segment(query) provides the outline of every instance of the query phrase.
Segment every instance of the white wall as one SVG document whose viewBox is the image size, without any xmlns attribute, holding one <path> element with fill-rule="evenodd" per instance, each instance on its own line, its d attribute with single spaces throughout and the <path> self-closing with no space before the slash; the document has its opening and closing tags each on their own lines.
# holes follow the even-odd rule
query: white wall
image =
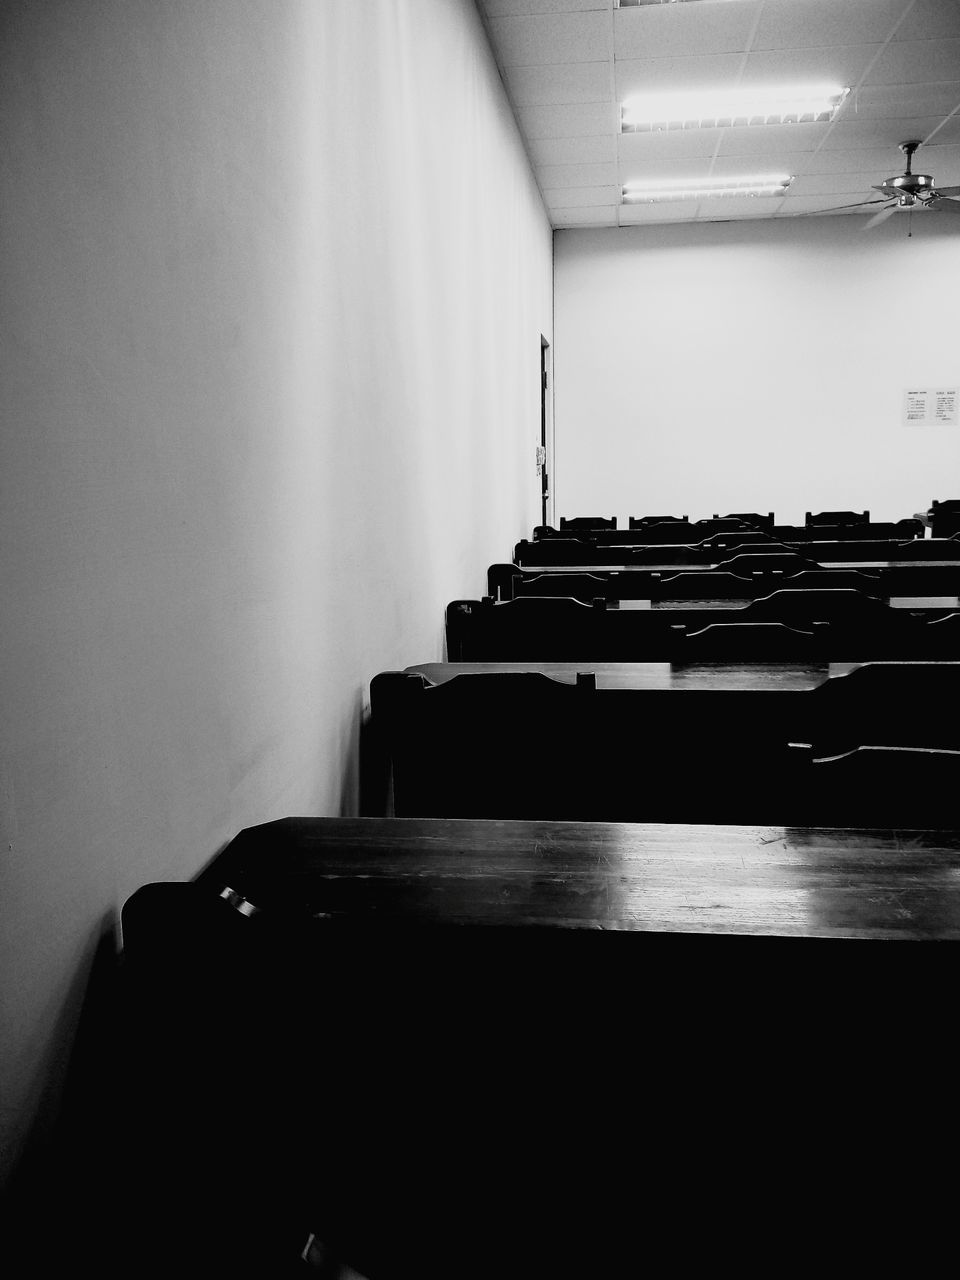
<svg viewBox="0 0 960 1280">
<path fill-rule="evenodd" d="M 629 515 L 687 513 L 693 518 L 744 510 L 775 511 L 779 521 L 802 523 L 806 509 L 869 509 L 876 519 L 896 519 L 927 508 L 931 500 L 960 496 L 960 427 L 901 426 L 902 391 L 917 382 L 960 386 L 956 283 L 960 275 L 960 219 L 929 213 L 913 216 L 913 237 L 899 214 L 867 232 L 856 217 L 556 232 L 555 243 L 557 465 L 553 474 L 557 515 L 617 514 L 624 526 Z"/>
<path fill-rule="evenodd" d="M 1 1073 L 5 1167 L 21 1148 L 42 1096 L 55 1102 L 92 944 L 134 889 L 151 880 L 188 878 L 242 827 L 288 815 L 356 811 L 358 719 L 373 673 L 442 656 L 443 607 L 451 598 L 482 594 L 487 564 L 503 559 L 540 516 L 533 450 L 539 435 L 539 335 L 552 336 L 551 233 L 472 0 L 24 0 L 3 5 L 2 443 L 3 713 L 0 722 L 3 1024 Z"/>
</svg>

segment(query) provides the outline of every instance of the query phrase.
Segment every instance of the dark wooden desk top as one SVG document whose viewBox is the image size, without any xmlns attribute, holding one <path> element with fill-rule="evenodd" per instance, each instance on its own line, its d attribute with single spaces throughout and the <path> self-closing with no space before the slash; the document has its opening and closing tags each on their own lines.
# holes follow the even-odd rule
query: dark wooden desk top
<svg viewBox="0 0 960 1280">
<path fill-rule="evenodd" d="M 609 560 L 595 563 L 588 561 L 568 563 L 538 563 L 534 559 L 517 564 L 517 568 L 528 573 L 585 573 L 626 572 L 637 570 L 672 574 L 685 571 L 703 571 L 725 569 L 729 562 L 716 558 L 703 562 L 678 563 L 674 561 L 638 564 L 611 556 Z M 829 560 L 822 563 L 810 556 L 817 566 L 837 569 L 866 570 L 896 568 L 954 566 L 960 565 L 960 559 L 925 559 Z"/>
<path fill-rule="evenodd" d="M 730 598 L 674 598 L 664 596 L 657 599 L 642 599 L 610 600 L 607 609 L 651 611 L 665 610 L 733 610 L 747 608 L 757 597 Z M 956 595 L 918 595 L 914 596 L 881 596 L 891 608 L 920 609 L 956 609 L 960 603 L 960 598 Z M 782 586 L 789 589 L 789 582 L 784 582 Z M 778 589 L 772 586 L 771 591 Z"/>
<path fill-rule="evenodd" d="M 852 662 L 838 663 L 763 663 L 741 664 L 728 663 L 674 664 L 667 662 L 618 663 L 614 662 L 462 662 L 415 664 L 405 669 L 405 673 L 422 675 L 434 684 L 444 683 L 459 675 L 538 672 L 563 683 L 575 683 L 578 673 L 592 673 L 597 676 L 597 689 L 669 690 L 673 689 L 806 691 L 819 685 L 829 678 L 846 674 L 862 664 Z"/>
<path fill-rule="evenodd" d="M 264 909 L 291 909 L 327 919 L 378 926 L 398 923 L 544 927 L 565 930 L 867 939 L 936 940 L 960 938 L 960 830 L 922 831 L 449 819 L 290 818 L 244 830 L 197 880 L 216 891 L 227 886 Z"/>
</svg>

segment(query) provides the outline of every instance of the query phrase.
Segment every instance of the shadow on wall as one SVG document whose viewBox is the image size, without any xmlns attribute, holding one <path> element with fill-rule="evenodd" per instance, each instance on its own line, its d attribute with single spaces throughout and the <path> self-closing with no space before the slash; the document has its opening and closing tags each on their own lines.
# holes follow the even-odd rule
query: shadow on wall
<svg viewBox="0 0 960 1280">
<path fill-rule="evenodd" d="M 87 1257 L 105 1265 L 104 1242 L 119 1238 L 131 1225 L 114 1222 L 116 1206 L 130 1194 L 123 1186 L 127 1153 L 138 1146 L 137 1133 L 128 1129 L 120 1100 L 124 1095 L 123 980 L 116 913 L 105 914 L 93 936 L 64 1001 L 43 1062 L 37 1070 L 31 1120 L 3 1194 L 2 1257 L 17 1260 L 17 1277 L 42 1276 Z M 388 787 L 382 750 L 361 690 L 357 691 L 352 714 L 344 723 L 341 741 L 341 815 L 388 813 Z"/>
<path fill-rule="evenodd" d="M 339 744 L 341 776 L 338 816 L 352 816 L 363 812 L 362 775 L 360 756 L 365 714 L 362 689 L 358 689 L 355 694 L 351 714 L 342 724 Z"/>
<path fill-rule="evenodd" d="M 70 988 L 42 1064 L 38 1068 L 33 1116 L 5 1194 L 2 1257 L 16 1262 L 11 1274 L 21 1277 L 47 1275 L 90 1255 L 84 1241 L 103 1230 L 96 1225 L 108 1212 L 121 1158 L 116 1146 L 117 1120 L 113 1104 L 119 1081 L 119 957 L 116 913 L 105 914 Z"/>
<path fill-rule="evenodd" d="M 358 772 L 359 814 L 365 817 L 393 816 L 392 798 L 386 748 L 368 705 L 358 716 L 358 738 L 356 756 Z M 342 809 L 344 814 L 352 811 Z"/>
</svg>

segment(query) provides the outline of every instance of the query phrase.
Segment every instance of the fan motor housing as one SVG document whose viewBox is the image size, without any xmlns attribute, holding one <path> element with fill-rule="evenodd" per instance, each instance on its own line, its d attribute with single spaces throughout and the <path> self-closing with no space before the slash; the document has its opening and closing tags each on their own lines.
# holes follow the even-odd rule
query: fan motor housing
<svg viewBox="0 0 960 1280">
<path fill-rule="evenodd" d="M 933 193 L 934 186 L 932 176 L 920 174 L 905 174 L 900 176 L 886 180 L 882 185 L 882 189 L 889 191 L 891 195 L 898 194 L 904 194 L 919 197 Z"/>
</svg>

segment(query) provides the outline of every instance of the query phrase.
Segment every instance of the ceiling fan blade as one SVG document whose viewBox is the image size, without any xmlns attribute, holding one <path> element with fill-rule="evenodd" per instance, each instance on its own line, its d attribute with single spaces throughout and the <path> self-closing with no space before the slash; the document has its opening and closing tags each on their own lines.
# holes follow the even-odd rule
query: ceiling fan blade
<svg viewBox="0 0 960 1280">
<path fill-rule="evenodd" d="M 851 209 L 860 208 L 864 208 L 876 204 L 887 203 L 887 200 L 868 200 L 855 202 L 851 204 L 820 210 L 812 211 L 816 214 L 824 214 Z M 802 216 L 810 216 L 806 214 Z"/>
<path fill-rule="evenodd" d="M 930 201 L 928 206 L 939 211 L 960 214 L 960 202 L 955 201 L 944 197 L 942 191 L 935 200 Z"/>
<path fill-rule="evenodd" d="M 941 197 L 955 197 L 960 196 L 960 186 L 956 186 L 950 187 L 937 188 L 935 194 Z"/>
<path fill-rule="evenodd" d="M 865 223 L 863 230 L 869 229 L 881 222 L 891 214 L 895 212 L 898 206 L 896 202 L 888 203 L 886 207 L 878 212 Z"/>
</svg>

